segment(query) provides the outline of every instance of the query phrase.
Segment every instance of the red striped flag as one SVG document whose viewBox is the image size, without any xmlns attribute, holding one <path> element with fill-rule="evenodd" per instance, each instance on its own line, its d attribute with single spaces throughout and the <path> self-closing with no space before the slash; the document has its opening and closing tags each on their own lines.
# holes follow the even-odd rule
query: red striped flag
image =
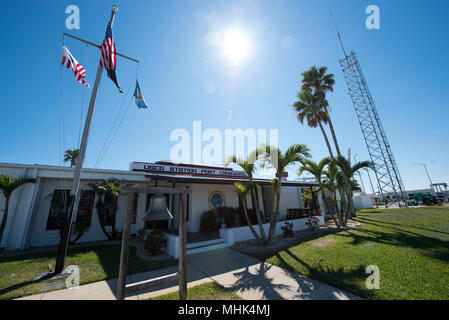
<svg viewBox="0 0 449 320">
<path fill-rule="evenodd" d="M 78 62 L 72 55 L 65 45 L 63 45 L 63 50 L 62 65 L 63 65 L 67 68 L 72 70 L 75 76 L 76 81 L 88 87 L 90 87 L 88 83 L 85 81 L 86 71 L 83 66 L 81 66 Z"/>
<path fill-rule="evenodd" d="M 104 67 L 107 71 L 109 78 L 114 82 L 121 93 L 125 92 L 119 87 L 117 80 L 115 71 L 116 69 L 116 49 L 115 42 L 111 26 L 111 22 L 109 22 L 106 32 L 105 38 L 100 48 L 101 54 L 100 65 Z"/>
</svg>

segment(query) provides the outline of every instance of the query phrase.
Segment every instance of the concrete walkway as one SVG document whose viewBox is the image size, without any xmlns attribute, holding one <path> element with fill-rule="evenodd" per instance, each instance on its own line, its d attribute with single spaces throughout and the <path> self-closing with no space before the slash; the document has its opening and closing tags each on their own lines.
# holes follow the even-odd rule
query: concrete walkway
<svg viewBox="0 0 449 320">
<path fill-rule="evenodd" d="M 336 300 L 359 299 L 358 297 L 344 291 L 283 269 L 229 249 L 227 248 L 188 256 L 188 288 L 206 282 L 215 281 L 221 285 L 232 290 L 244 299 L 249 300 Z M 117 284 L 117 279 L 112 279 L 80 286 L 76 289 L 66 289 L 20 298 L 26 300 L 114 300 Z M 128 295 L 126 299 L 134 300 L 151 298 L 178 290 L 177 284 L 171 284 Z M 127 279 L 127 283 L 133 283 L 177 272 L 177 265 L 167 268 L 131 275 Z"/>
</svg>

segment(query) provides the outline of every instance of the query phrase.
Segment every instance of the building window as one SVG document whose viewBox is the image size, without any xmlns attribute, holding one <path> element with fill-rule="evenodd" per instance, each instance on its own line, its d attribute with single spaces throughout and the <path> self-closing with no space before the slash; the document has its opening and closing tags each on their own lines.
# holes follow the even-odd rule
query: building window
<svg viewBox="0 0 449 320">
<path fill-rule="evenodd" d="M 84 190 L 82 191 L 81 192 L 81 198 L 79 204 L 77 216 L 76 221 L 80 223 L 83 223 L 86 227 L 90 227 L 91 226 L 92 214 L 94 205 L 95 193 L 93 190 Z"/>
<path fill-rule="evenodd" d="M 54 190 L 51 202 L 49 215 L 46 226 L 46 230 L 59 230 L 62 226 L 64 222 L 64 215 L 66 211 L 69 197 L 71 192 L 68 190 Z"/>
<path fill-rule="evenodd" d="M 51 205 L 46 227 L 46 230 L 59 230 L 63 225 L 66 212 L 69 202 L 70 194 L 70 190 L 61 190 L 59 189 L 54 191 L 51 202 Z M 80 199 L 76 221 L 83 223 L 89 228 L 91 224 L 92 215 L 94 204 L 95 192 L 91 190 L 82 190 L 81 193 L 81 199 Z"/>
</svg>

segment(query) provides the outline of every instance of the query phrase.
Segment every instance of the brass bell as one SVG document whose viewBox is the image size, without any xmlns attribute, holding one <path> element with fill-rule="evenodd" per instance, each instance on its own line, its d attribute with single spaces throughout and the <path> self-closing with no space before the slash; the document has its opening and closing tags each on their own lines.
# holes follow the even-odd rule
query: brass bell
<svg viewBox="0 0 449 320">
<path fill-rule="evenodd" d="M 166 197 L 161 193 L 157 193 L 152 196 L 151 200 L 150 207 L 147 211 L 143 219 L 145 221 L 157 221 L 164 220 L 173 219 L 173 216 L 167 207 Z"/>
</svg>

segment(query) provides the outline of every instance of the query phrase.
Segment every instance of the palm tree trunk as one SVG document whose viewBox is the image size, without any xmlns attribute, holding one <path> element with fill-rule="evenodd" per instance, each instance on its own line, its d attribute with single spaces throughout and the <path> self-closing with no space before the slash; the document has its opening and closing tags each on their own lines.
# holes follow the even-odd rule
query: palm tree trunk
<svg viewBox="0 0 449 320">
<path fill-rule="evenodd" d="M 251 232 L 254 236 L 256 240 L 261 241 L 260 237 L 259 236 L 255 230 L 249 218 L 247 211 L 247 206 L 246 197 L 241 197 L 242 199 L 243 213 L 244 211 L 245 218 L 248 224 L 248 226 Z"/>
<path fill-rule="evenodd" d="M 339 156 L 341 156 L 341 152 L 340 151 L 339 146 L 335 132 L 332 121 L 329 116 L 329 118 L 328 122 L 332 137 L 336 148 L 337 154 Z M 327 110 L 326 111 L 327 113 Z"/>
<path fill-rule="evenodd" d="M 357 216 L 354 206 L 353 201 L 353 194 L 352 190 L 350 190 L 349 201 L 350 209 L 350 213 L 352 218 L 356 218 Z"/>
<path fill-rule="evenodd" d="M 108 239 L 109 240 L 111 240 L 111 237 L 109 233 L 106 229 L 105 227 L 104 216 L 106 215 L 105 208 L 97 202 L 97 213 L 101 229 Z M 97 200 L 100 201 L 100 200 L 101 199 Z"/>
<path fill-rule="evenodd" d="M 256 207 L 254 194 L 252 192 L 250 193 L 251 199 L 252 208 L 255 210 L 255 206 Z"/>
<path fill-rule="evenodd" d="M 113 239 L 117 239 L 116 222 L 116 209 L 112 209 L 111 216 L 111 229 L 112 237 Z"/>
<path fill-rule="evenodd" d="M 340 210 L 341 206 L 341 203 L 339 209 L 337 195 L 335 186 L 332 191 L 334 200 L 335 214 L 336 214 L 338 223 L 336 223 L 338 228 L 342 228 L 342 222 Z"/>
<path fill-rule="evenodd" d="M 75 239 L 69 241 L 69 244 L 73 245 L 74 244 L 85 234 L 83 233 L 78 233 L 78 234 L 75 238 Z"/>
<path fill-rule="evenodd" d="M 329 151 L 330 156 L 333 160 L 334 158 L 333 153 L 331 147 L 331 146 L 326 133 L 322 124 L 320 123 L 322 122 L 318 122 L 319 126 L 321 130 L 327 146 Z"/>
<path fill-rule="evenodd" d="M 108 240 L 111 240 L 111 237 L 109 233 L 106 229 L 103 221 L 102 220 L 101 218 L 100 220 L 100 226 L 104 234 L 107 236 Z"/>
<path fill-rule="evenodd" d="M 348 182 L 346 182 L 346 201 L 347 199 L 344 221 L 346 227 L 348 219 L 351 214 L 351 203 L 350 205 L 352 191 L 351 188 L 350 183 Z"/>
<path fill-rule="evenodd" d="M 9 201 L 9 197 L 6 197 L 4 212 L 2 220 L 0 227 L 0 246 L 1 246 L 3 234 L 6 227 L 7 220 L 8 214 Z"/>
<path fill-rule="evenodd" d="M 337 198 L 335 186 L 332 191 L 334 200 L 334 203 L 335 215 L 337 215 L 337 218 L 339 218 L 339 211 Z M 336 224 L 338 228 L 341 228 L 341 223 L 340 219 L 336 219 L 335 220 Z M 338 224 L 337 222 L 338 220 Z"/>
<path fill-rule="evenodd" d="M 267 241 L 266 235 L 264 230 L 261 218 L 260 210 L 259 205 L 257 201 L 255 201 L 255 207 L 256 215 L 260 231 L 263 243 L 265 244 Z M 255 199 L 255 193 L 257 190 L 257 185 L 256 187 L 251 189 L 251 193 L 254 197 Z"/>
<path fill-rule="evenodd" d="M 338 227 L 340 227 L 338 222 L 332 209 L 327 200 L 324 189 L 324 186 L 320 186 L 320 187 L 322 190 L 322 195 L 323 201 L 327 211 L 331 213 L 330 214 L 333 220 L 337 226 Z"/>
<path fill-rule="evenodd" d="M 342 188 L 338 188 L 340 200 L 340 208 L 338 208 L 338 204 L 337 202 L 338 218 L 341 227 L 345 227 L 344 217 L 346 208 L 346 192 L 344 192 L 343 193 Z M 336 199 L 337 201 L 337 198 Z"/>
<path fill-rule="evenodd" d="M 271 218 L 269 231 L 268 242 L 271 242 L 271 240 L 275 232 L 276 224 L 277 226 L 277 221 L 279 214 L 280 191 L 280 190 L 280 186 L 279 189 L 279 190 L 276 190 L 274 196 L 273 212 Z"/>
</svg>

